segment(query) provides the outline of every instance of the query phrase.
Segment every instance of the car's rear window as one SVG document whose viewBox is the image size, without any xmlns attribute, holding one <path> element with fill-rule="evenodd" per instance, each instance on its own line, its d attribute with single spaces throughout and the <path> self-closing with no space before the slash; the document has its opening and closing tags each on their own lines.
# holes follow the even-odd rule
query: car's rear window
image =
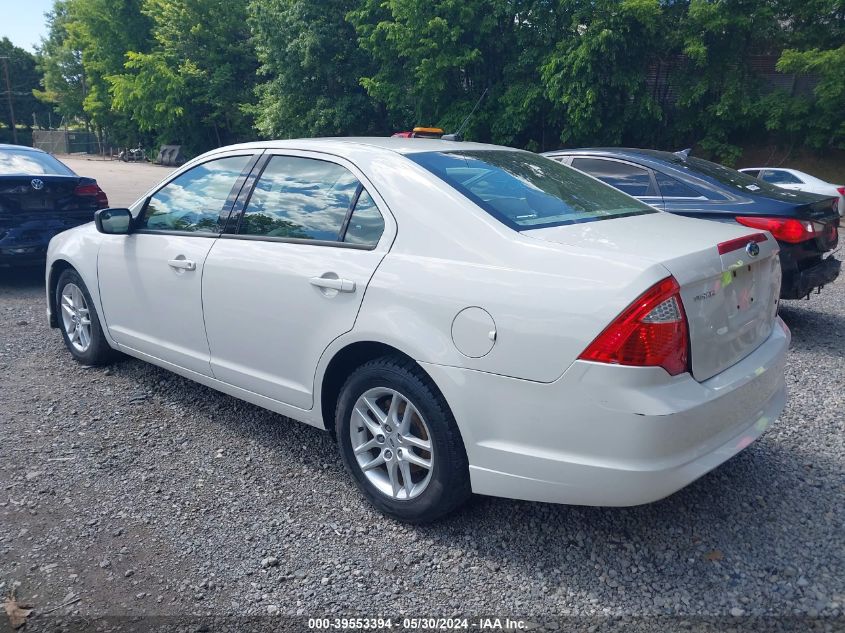
<svg viewBox="0 0 845 633">
<path fill-rule="evenodd" d="M 23 149 L 0 149 L 0 175 L 51 175 L 74 176 L 74 172 L 52 156 L 42 152 Z"/>
<path fill-rule="evenodd" d="M 783 193 L 780 189 L 768 184 L 749 174 L 741 172 L 719 164 L 695 157 L 688 157 L 684 159 L 679 157 L 667 159 L 677 167 L 687 168 L 694 172 L 698 172 L 715 180 L 726 187 L 746 193 L 750 192 L 759 194 L 766 193 Z"/>
<path fill-rule="evenodd" d="M 651 207 L 589 176 L 544 157 L 526 152 L 502 150 L 427 152 L 409 154 L 407 157 L 440 178 L 503 223 L 517 231 L 658 212 Z"/>
</svg>

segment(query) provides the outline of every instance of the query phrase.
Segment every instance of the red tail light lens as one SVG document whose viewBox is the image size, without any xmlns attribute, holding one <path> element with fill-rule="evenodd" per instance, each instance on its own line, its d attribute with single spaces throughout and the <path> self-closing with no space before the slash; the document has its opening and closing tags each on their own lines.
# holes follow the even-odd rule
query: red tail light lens
<svg viewBox="0 0 845 633">
<path fill-rule="evenodd" d="M 737 222 L 745 226 L 769 231 L 778 240 L 791 243 L 797 243 L 819 237 L 815 223 L 811 221 L 802 221 L 792 218 L 758 217 L 736 217 Z"/>
<path fill-rule="evenodd" d="M 81 196 L 95 196 L 98 209 L 109 207 L 107 194 L 95 183 L 94 184 L 78 185 L 74 191 L 74 195 Z"/>
<path fill-rule="evenodd" d="M 689 370 L 689 330 L 679 291 L 679 285 L 673 277 L 669 277 L 656 284 L 644 293 L 618 316 L 587 348 L 579 357 L 583 360 L 631 366 L 661 366 L 671 375 L 677 375 Z"/>
<path fill-rule="evenodd" d="M 837 187 L 837 190 L 840 196 L 845 196 L 845 186 L 843 187 Z"/>
</svg>

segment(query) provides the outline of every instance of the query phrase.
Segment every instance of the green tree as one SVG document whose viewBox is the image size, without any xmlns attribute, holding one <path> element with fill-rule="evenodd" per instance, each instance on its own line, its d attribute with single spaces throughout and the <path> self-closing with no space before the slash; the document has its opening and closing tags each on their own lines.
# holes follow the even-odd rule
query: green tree
<svg viewBox="0 0 845 633">
<path fill-rule="evenodd" d="M 487 98 L 470 122 L 466 132 L 467 138 L 505 142 L 540 148 L 549 117 L 549 107 L 538 81 L 537 65 L 552 41 L 556 16 L 549 2 L 501 0 L 437 0 L 428 4 L 412 0 L 362 0 L 358 9 L 349 12 L 349 19 L 355 27 L 361 48 L 376 62 L 372 71 L 361 75 L 360 81 L 370 96 L 385 107 L 391 129 L 408 129 L 415 125 L 438 125 L 448 130 L 455 130 L 470 112 L 481 95 L 487 91 Z"/>
<path fill-rule="evenodd" d="M 796 108 L 804 115 L 801 120 L 806 122 L 802 130 L 806 135 L 806 141 L 809 146 L 818 149 L 834 146 L 845 149 L 845 44 L 838 48 L 829 50 L 814 49 L 802 51 L 792 49 L 784 51 L 778 63 L 778 69 L 785 72 L 815 74 L 818 78 L 818 83 L 813 92 L 814 98 L 798 97 Z"/>
<path fill-rule="evenodd" d="M 43 76 L 42 83 L 43 89 L 34 93 L 37 98 L 46 104 L 52 105 L 57 113 L 68 120 L 81 119 L 84 115 L 83 103 L 86 91 L 85 86 L 86 82 L 80 46 L 71 36 L 68 30 L 68 25 L 71 21 L 67 0 L 57 0 L 52 11 L 47 14 L 48 36 L 43 41 L 37 52 L 37 65 Z"/>
<path fill-rule="evenodd" d="M 48 109 L 34 96 L 33 91 L 40 89 L 40 74 L 37 69 L 35 56 L 23 49 L 16 46 L 7 38 L 3 37 L 0 41 L 0 57 L 6 57 L 11 91 L 11 98 L 16 124 L 32 128 L 36 119 L 40 125 L 46 124 L 46 117 Z M 9 107 L 4 73 L 0 62 L 0 83 L 2 94 L 0 101 L 0 120 L 4 122 L 7 127 L 11 127 L 11 115 Z"/>
<path fill-rule="evenodd" d="M 665 27 L 659 0 L 565 0 L 560 3 L 560 11 L 566 16 L 560 38 L 541 68 L 542 83 L 547 96 L 560 111 L 563 123 L 560 140 L 570 144 L 597 143 L 616 145 L 632 139 L 650 141 L 640 131 L 659 125 L 661 111 L 645 85 L 645 77 L 650 63 L 656 60 L 663 46 L 662 34 Z"/>
<path fill-rule="evenodd" d="M 127 116 L 114 108 L 106 77 L 123 69 L 126 52 L 130 50 L 144 50 L 149 47 L 150 21 L 140 11 L 136 2 L 129 0 L 56 0 L 53 11 L 48 15 L 49 33 L 39 50 L 39 65 L 44 75 L 44 90 L 37 95 L 41 100 L 54 105 L 57 112 L 71 120 L 77 119 L 100 130 L 108 130 L 113 141 L 119 144 L 135 144 L 138 140 L 138 126 Z"/>
<path fill-rule="evenodd" d="M 153 45 L 149 51 L 127 48 L 123 69 L 108 76 L 114 109 L 130 116 L 141 129 L 156 135 L 161 142 L 184 144 L 189 153 L 246 139 L 251 135 L 252 123 L 249 113 L 255 82 L 257 63 L 247 23 L 247 0 L 145 0 L 141 11 L 152 23 Z"/>
<path fill-rule="evenodd" d="M 358 46 L 354 29 L 346 20 L 347 13 L 357 5 L 356 0 L 328 0 L 318 3 L 307 0 L 253 0 L 250 6 L 250 22 L 260 63 L 259 75 L 265 80 L 257 86 L 256 128 L 265 136 L 281 138 L 359 134 L 380 134 L 385 132 L 384 112 L 368 95 L 359 82 L 359 77 L 373 68 L 370 59 Z"/>
</svg>

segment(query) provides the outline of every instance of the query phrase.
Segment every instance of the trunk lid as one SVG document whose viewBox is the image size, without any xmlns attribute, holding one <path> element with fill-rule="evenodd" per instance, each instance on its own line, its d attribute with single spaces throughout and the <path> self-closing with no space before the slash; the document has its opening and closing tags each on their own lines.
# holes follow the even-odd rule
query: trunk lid
<svg viewBox="0 0 845 633">
<path fill-rule="evenodd" d="M 692 375 L 697 381 L 704 381 L 731 366 L 755 350 L 771 333 L 776 317 L 781 278 L 777 242 L 768 234 L 730 224 L 690 219 L 663 213 L 531 230 L 521 232 L 527 237 L 599 251 L 611 251 L 659 263 L 678 281 L 689 326 Z M 749 241 L 757 246 L 750 249 L 756 256 L 745 249 Z"/>
<path fill-rule="evenodd" d="M 94 213 L 99 207 L 97 195 L 80 195 L 76 193 L 78 187 L 87 185 L 90 191 L 97 185 L 94 179 L 70 175 L 57 175 L 38 174 L 34 175 L 0 175 L 0 248 L 7 249 L 43 249 L 55 234 L 93 220 Z"/>
<path fill-rule="evenodd" d="M 37 175 L 31 176 L 9 175 L 0 177 L 0 213 L 7 218 L 15 219 L 43 217 L 45 213 L 57 213 L 64 215 L 91 218 L 96 208 L 96 199 L 92 196 L 78 196 L 73 193 L 79 185 L 96 184 L 93 179 L 76 176 L 54 175 Z"/>
</svg>

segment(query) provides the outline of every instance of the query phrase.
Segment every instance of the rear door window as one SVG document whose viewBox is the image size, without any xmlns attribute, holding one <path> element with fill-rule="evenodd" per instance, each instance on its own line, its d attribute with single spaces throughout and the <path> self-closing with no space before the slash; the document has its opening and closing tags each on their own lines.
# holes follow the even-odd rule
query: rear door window
<svg viewBox="0 0 845 633">
<path fill-rule="evenodd" d="M 589 174 L 630 195 L 637 197 L 654 196 L 656 194 L 649 171 L 644 168 L 618 161 L 595 158 L 579 158 L 573 158 L 572 167 Z"/>
<path fill-rule="evenodd" d="M 377 244 L 384 230 L 384 220 L 374 201 L 367 191 L 362 189 L 348 223 L 343 241 L 347 243 L 373 247 Z"/>
<path fill-rule="evenodd" d="M 257 181 L 238 227 L 238 234 L 276 238 L 327 241 L 338 241 L 343 225 L 360 184 L 356 177 L 344 167 L 335 163 L 309 158 L 281 155 L 272 157 Z M 355 229 L 349 239 L 355 239 Z"/>
</svg>

